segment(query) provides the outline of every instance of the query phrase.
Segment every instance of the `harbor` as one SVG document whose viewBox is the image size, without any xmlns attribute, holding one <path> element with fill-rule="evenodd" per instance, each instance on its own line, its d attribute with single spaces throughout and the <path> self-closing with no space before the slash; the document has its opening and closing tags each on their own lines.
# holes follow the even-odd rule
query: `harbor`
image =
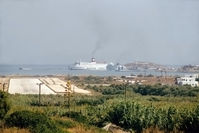
<svg viewBox="0 0 199 133">
<path fill-rule="evenodd" d="M 174 72 L 176 71 L 170 72 L 164 72 L 152 70 L 137 70 L 119 71 L 107 71 L 89 70 L 74 70 L 68 69 L 68 66 L 70 65 L 27 65 L 0 65 L 0 74 L 1 76 L 16 75 L 28 75 L 32 76 L 45 75 L 65 75 L 78 76 L 85 75 L 104 76 L 120 76 L 139 75 L 146 75 L 144 76 L 151 75 L 160 76 L 164 75 L 171 76 L 182 76 L 186 74 L 192 74 L 188 72 Z M 27 67 L 32 69 L 30 70 L 19 70 L 19 67 Z"/>
</svg>

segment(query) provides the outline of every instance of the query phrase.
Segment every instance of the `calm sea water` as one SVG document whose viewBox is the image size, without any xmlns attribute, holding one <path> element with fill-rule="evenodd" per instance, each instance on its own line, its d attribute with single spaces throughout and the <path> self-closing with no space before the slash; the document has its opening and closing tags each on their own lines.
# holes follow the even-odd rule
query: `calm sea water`
<svg viewBox="0 0 199 133">
<path fill-rule="evenodd" d="M 133 74 L 136 75 L 142 74 L 143 75 L 147 75 L 151 74 L 153 75 L 160 76 L 161 74 L 161 72 L 149 70 L 147 71 L 142 70 L 127 71 L 123 72 L 109 71 L 100 71 L 82 70 L 70 70 L 68 69 L 68 65 L 0 65 L 0 74 L 1 76 L 14 75 L 28 75 L 32 76 L 41 75 L 41 76 L 46 75 L 69 75 L 73 76 L 86 75 L 105 76 L 128 76 Z M 181 76 L 186 74 L 188 73 L 171 72 L 167 72 L 166 75 L 169 76 Z M 31 70 L 21 70 L 18 68 L 28 68 Z M 165 75 L 165 73 L 162 74 Z"/>
</svg>

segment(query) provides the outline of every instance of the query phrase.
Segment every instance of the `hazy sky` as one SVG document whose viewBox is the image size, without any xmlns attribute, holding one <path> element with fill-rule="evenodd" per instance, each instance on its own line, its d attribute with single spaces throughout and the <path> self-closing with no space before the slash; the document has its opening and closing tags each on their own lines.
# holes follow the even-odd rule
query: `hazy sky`
<svg viewBox="0 0 199 133">
<path fill-rule="evenodd" d="M 0 0 L 0 64 L 67 64 L 72 63 L 78 60 L 89 61 L 92 56 L 101 61 L 126 63 L 136 61 L 148 61 L 165 64 L 199 64 L 199 0 Z"/>
</svg>

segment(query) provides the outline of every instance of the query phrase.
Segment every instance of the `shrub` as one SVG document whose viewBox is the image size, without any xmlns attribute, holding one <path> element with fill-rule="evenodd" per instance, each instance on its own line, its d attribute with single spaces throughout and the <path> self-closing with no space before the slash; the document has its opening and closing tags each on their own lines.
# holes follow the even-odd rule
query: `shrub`
<svg viewBox="0 0 199 133">
<path fill-rule="evenodd" d="M 132 130 L 136 132 L 136 133 L 140 133 L 145 129 L 152 127 L 157 127 L 168 132 L 173 131 L 176 129 L 177 125 L 177 113 L 175 108 L 173 107 L 169 107 L 168 110 L 158 109 L 151 105 L 152 106 L 144 106 L 140 104 L 132 102 L 122 102 L 113 106 L 111 110 L 108 113 L 108 117 L 110 121 L 111 122 L 128 130 Z"/>
<path fill-rule="evenodd" d="M 83 116 L 81 112 L 80 112 L 68 111 L 70 112 L 66 112 L 66 113 L 62 115 L 65 116 L 72 118 L 77 121 L 80 122 L 84 122 L 82 123 L 87 122 L 87 120 L 85 116 Z"/>
<path fill-rule="evenodd" d="M 4 118 L 8 111 L 9 111 L 10 107 L 9 102 L 8 104 L 7 94 L 1 91 L 0 92 L 0 120 L 2 120 Z"/>
<path fill-rule="evenodd" d="M 76 126 L 75 122 L 74 122 L 71 120 L 55 120 L 56 124 L 61 127 L 64 128 L 72 128 Z"/>
<path fill-rule="evenodd" d="M 199 88 L 194 88 L 190 86 L 170 86 L 162 85 L 156 84 L 158 85 L 144 85 L 130 86 L 135 93 L 138 93 L 142 95 L 147 95 L 164 96 L 187 96 L 194 97 L 198 95 L 199 93 Z"/>
<path fill-rule="evenodd" d="M 107 106 L 99 105 L 97 106 L 92 106 L 88 107 L 87 112 L 86 119 L 87 117 L 88 124 L 93 125 L 100 127 L 102 127 L 106 125 L 104 124 L 108 121 L 107 116 L 108 111 L 109 113 L 110 108 L 106 105 Z"/>
<path fill-rule="evenodd" d="M 185 131 L 185 133 L 194 133 L 199 132 L 199 106 L 197 106 L 195 110 L 192 112 L 188 111 L 187 109 L 180 113 L 180 121 L 181 121 L 179 125 L 179 129 L 183 131 Z"/>
<path fill-rule="evenodd" d="M 95 106 L 101 104 L 103 104 L 105 102 L 105 98 L 101 97 L 103 98 L 97 98 L 99 99 L 95 98 L 91 98 L 87 99 L 89 98 L 85 99 L 81 99 L 77 101 L 76 102 L 77 105 L 86 105 L 84 104 Z"/>
<path fill-rule="evenodd" d="M 110 110 L 108 114 L 109 116 L 109 120 L 113 123 L 122 127 L 126 129 L 131 129 L 139 133 L 146 127 L 148 127 L 147 123 L 149 124 L 152 119 L 149 119 L 146 117 L 148 114 L 145 116 L 145 113 L 146 109 L 142 106 L 138 104 L 134 103 L 130 103 L 128 102 L 126 103 L 122 102 L 118 104 L 117 104 L 113 107 L 111 111 Z"/>
<path fill-rule="evenodd" d="M 11 114 L 7 117 L 5 122 L 7 126 L 11 127 L 28 128 L 33 133 L 58 133 L 62 132 L 55 124 L 53 121 L 43 114 L 37 112 L 37 113 L 29 111 L 17 111 Z"/>
</svg>

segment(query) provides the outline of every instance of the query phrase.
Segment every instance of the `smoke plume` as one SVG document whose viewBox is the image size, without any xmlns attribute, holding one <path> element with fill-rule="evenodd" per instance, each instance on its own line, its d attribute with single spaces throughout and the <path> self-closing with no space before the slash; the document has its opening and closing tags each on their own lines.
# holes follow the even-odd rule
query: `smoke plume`
<svg viewBox="0 0 199 133">
<path fill-rule="evenodd" d="M 105 17 L 104 19 L 101 15 L 100 17 L 100 13 L 96 12 L 93 12 L 92 17 L 91 15 L 92 19 L 92 30 L 96 36 L 96 42 L 94 48 L 91 53 L 92 58 L 93 57 L 96 56 L 97 52 L 104 48 L 107 44 L 107 43 L 109 36 L 109 29 L 110 31 L 108 24 L 106 22 Z"/>
</svg>

